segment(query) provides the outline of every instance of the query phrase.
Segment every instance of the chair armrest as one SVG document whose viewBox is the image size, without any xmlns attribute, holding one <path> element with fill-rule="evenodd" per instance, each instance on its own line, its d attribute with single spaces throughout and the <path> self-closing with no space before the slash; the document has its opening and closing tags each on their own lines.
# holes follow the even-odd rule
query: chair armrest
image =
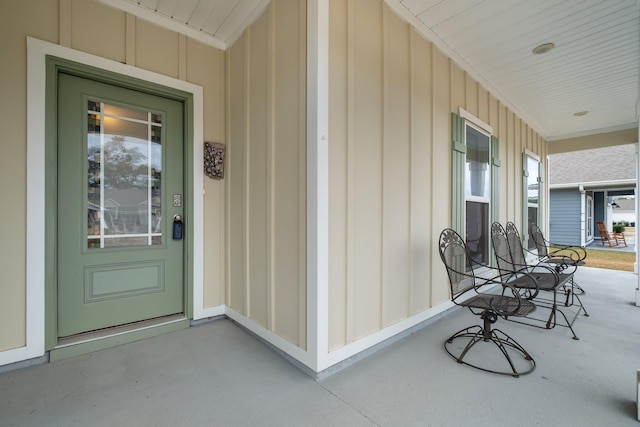
<svg viewBox="0 0 640 427">
<path fill-rule="evenodd" d="M 549 244 L 555 248 L 555 249 L 549 251 L 549 256 L 560 257 L 558 256 L 564 256 L 557 253 L 564 251 L 569 251 L 569 256 L 576 264 L 579 262 L 584 260 L 587 256 L 587 252 L 584 248 L 577 246 L 566 246 L 553 244 Z"/>
</svg>

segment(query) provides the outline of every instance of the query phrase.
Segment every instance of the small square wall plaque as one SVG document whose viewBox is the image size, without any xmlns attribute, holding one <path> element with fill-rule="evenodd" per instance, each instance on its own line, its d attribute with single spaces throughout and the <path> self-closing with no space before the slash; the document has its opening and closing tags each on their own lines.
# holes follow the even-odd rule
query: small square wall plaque
<svg viewBox="0 0 640 427">
<path fill-rule="evenodd" d="M 224 144 L 204 142 L 204 174 L 210 178 L 215 179 L 224 179 L 224 168 L 225 146 Z"/>
</svg>

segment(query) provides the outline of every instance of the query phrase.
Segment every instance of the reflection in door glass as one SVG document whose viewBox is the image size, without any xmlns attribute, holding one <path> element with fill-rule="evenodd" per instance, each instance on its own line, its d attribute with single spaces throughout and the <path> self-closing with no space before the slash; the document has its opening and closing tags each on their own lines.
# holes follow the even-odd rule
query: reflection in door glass
<svg viewBox="0 0 640 427">
<path fill-rule="evenodd" d="M 88 173 L 87 202 L 87 245 L 88 249 L 101 248 L 158 245 L 162 242 L 162 220 L 161 197 L 162 169 L 162 115 L 121 106 L 107 104 L 94 100 L 87 100 L 87 169 Z"/>
</svg>

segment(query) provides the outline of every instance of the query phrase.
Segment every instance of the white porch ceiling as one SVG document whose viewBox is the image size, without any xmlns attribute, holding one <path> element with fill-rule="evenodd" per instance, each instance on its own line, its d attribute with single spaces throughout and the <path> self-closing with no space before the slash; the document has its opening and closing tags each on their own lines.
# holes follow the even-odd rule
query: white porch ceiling
<svg viewBox="0 0 640 427">
<path fill-rule="evenodd" d="M 448 54 L 463 68 L 534 127 L 541 135 L 550 140 L 628 128 L 637 126 L 636 104 L 640 97 L 640 5 L 638 0 L 384 0 L 395 10 Z M 269 0 L 100 0 L 105 3 L 165 26 L 222 49 L 231 45 L 268 5 Z M 551 41 L 556 47 L 548 53 L 536 56 L 531 52 L 534 47 Z M 573 113 L 587 111 L 586 115 L 578 117 Z"/>
</svg>

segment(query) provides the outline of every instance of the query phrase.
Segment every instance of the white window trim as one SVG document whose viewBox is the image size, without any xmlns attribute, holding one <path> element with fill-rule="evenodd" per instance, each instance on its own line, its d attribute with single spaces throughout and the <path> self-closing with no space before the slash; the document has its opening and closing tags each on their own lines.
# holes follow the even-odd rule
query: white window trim
<svg viewBox="0 0 640 427">
<path fill-rule="evenodd" d="M 459 116 L 466 120 L 466 121 L 471 123 L 477 127 L 481 130 L 489 134 L 490 137 L 494 135 L 493 127 L 486 123 L 469 112 L 460 107 L 459 110 Z"/>
<path fill-rule="evenodd" d="M 491 139 L 493 135 L 493 128 L 464 109 L 460 108 L 459 111 L 460 115 L 465 121 L 465 128 L 464 132 L 465 138 L 465 146 L 469 147 L 466 140 L 466 127 L 468 126 L 486 135 L 489 142 L 489 154 L 488 169 L 491 169 Z M 466 228 L 467 216 L 467 211 L 466 207 L 468 202 L 472 202 L 485 204 L 488 206 L 489 220 L 487 224 L 487 231 L 490 235 L 491 230 L 492 188 L 491 178 L 490 177 L 489 188 L 489 196 L 485 197 L 468 195 L 465 190 L 464 201 L 464 212 L 463 210 L 465 229 L 465 235 L 467 232 Z M 488 241 L 487 254 L 488 258 L 487 262 L 491 264 L 491 254 L 492 252 L 491 245 Z M 465 175 L 464 180 L 466 183 L 466 167 L 464 173 Z M 480 269 L 474 268 L 474 271 L 482 270 L 483 266 Z"/>
<path fill-rule="evenodd" d="M 541 162 L 541 158 L 539 155 L 528 149 L 524 149 L 524 154 L 528 156 L 533 158 L 539 162 L 537 163 L 543 163 Z"/>
</svg>

